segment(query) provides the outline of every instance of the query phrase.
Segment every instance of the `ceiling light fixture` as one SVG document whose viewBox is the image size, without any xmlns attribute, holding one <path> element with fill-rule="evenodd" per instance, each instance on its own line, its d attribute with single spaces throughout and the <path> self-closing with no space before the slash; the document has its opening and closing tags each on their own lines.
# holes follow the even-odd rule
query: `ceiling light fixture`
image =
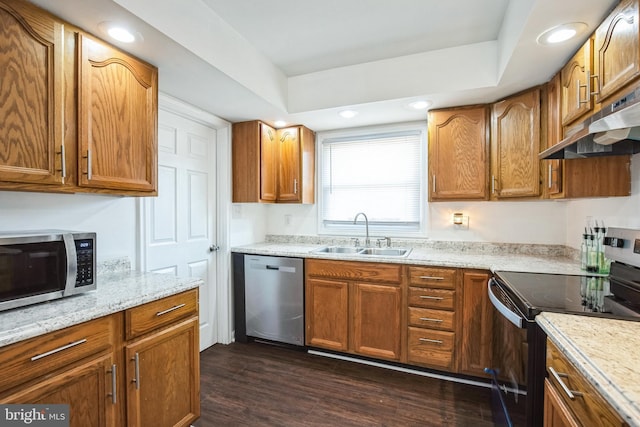
<svg viewBox="0 0 640 427">
<path fill-rule="evenodd" d="M 274 126 L 278 128 L 284 127 L 288 124 L 284 121 L 282 120 L 278 120 L 274 122 Z"/>
<path fill-rule="evenodd" d="M 420 100 L 409 103 L 409 107 L 416 110 L 421 110 L 426 109 L 431 106 L 431 101 L 421 100 Z"/>
<path fill-rule="evenodd" d="M 539 45 L 549 45 L 561 43 L 577 36 L 586 30 L 587 26 L 585 23 L 579 22 L 569 23 L 560 25 L 546 30 L 538 36 L 536 40 Z"/>
<path fill-rule="evenodd" d="M 355 117 L 358 113 L 357 111 L 353 110 L 344 110 L 339 112 L 339 115 L 344 118 L 349 119 Z"/>
<path fill-rule="evenodd" d="M 132 43 L 136 41 L 142 41 L 142 36 L 137 32 L 132 31 L 127 28 L 123 25 L 115 22 L 107 21 L 103 21 L 98 26 L 101 32 L 106 35 L 117 41 L 124 43 Z"/>
</svg>

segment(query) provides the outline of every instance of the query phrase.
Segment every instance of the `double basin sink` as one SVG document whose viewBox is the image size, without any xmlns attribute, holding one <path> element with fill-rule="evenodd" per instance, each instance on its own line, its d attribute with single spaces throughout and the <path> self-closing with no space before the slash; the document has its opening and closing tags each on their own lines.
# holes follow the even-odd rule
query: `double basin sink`
<svg viewBox="0 0 640 427">
<path fill-rule="evenodd" d="M 312 251 L 315 253 L 338 254 L 372 256 L 395 257 L 407 257 L 411 251 L 411 248 L 377 248 L 365 247 L 343 246 L 328 246 Z"/>
</svg>

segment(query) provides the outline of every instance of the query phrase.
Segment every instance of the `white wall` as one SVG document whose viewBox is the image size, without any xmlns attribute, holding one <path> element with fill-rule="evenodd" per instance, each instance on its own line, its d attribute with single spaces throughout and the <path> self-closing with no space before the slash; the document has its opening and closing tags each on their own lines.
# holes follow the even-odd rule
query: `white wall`
<svg viewBox="0 0 640 427">
<path fill-rule="evenodd" d="M 464 202 L 438 202 L 429 204 L 426 237 L 435 240 L 446 240 L 527 243 L 558 244 L 579 248 L 581 236 L 587 217 L 604 221 L 607 226 L 640 228 L 640 153 L 632 156 L 631 167 L 632 185 L 631 196 L 625 197 L 583 199 L 552 201 Z M 266 234 L 309 235 L 317 235 L 317 205 L 283 205 L 267 205 L 254 219 L 259 222 L 264 220 L 258 215 L 266 215 Z M 451 222 L 453 212 L 461 212 L 470 218 L 468 230 L 455 229 Z"/>
<path fill-rule="evenodd" d="M 266 232 L 266 225 L 267 217 L 266 213 L 267 205 L 259 204 L 236 203 L 232 205 L 231 210 L 230 233 L 230 247 L 260 242 L 264 241 Z"/>
<path fill-rule="evenodd" d="M 6 231 L 42 229 L 57 229 L 97 232 L 97 258 L 98 262 L 118 257 L 127 256 L 131 261 L 133 269 L 137 268 L 137 243 L 138 231 L 136 198 L 105 196 L 82 194 L 54 194 L 0 191 L 0 230 Z"/>
</svg>

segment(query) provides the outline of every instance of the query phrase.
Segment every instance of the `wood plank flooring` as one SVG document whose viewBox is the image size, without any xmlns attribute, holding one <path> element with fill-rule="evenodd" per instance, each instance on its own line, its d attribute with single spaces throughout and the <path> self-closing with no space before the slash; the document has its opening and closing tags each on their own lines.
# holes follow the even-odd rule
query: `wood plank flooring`
<svg viewBox="0 0 640 427">
<path fill-rule="evenodd" d="M 306 353 L 302 351 L 255 342 L 226 345 L 217 344 L 201 353 L 201 417 L 194 425 L 198 427 L 219 426 L 471 426 L 492 426 L 490 389 L 455 383 Z"/>
</svg>

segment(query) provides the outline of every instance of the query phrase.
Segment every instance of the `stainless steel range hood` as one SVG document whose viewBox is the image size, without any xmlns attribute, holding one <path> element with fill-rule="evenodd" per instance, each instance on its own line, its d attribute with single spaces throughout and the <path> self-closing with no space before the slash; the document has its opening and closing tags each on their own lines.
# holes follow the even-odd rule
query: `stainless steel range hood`
<svg viewBox="0 0 640 427">
<path fill-rule="evenodd" d="M 597 113 L 586 120 L 581 125 L 574 129 L 573 133 L 556 145 L 540 153 L 539 159 L 583 158 L 588 157 L 633 154 L 640 152 L 640 87 L 611 104 L 604 107 Z"/>
</svg>

